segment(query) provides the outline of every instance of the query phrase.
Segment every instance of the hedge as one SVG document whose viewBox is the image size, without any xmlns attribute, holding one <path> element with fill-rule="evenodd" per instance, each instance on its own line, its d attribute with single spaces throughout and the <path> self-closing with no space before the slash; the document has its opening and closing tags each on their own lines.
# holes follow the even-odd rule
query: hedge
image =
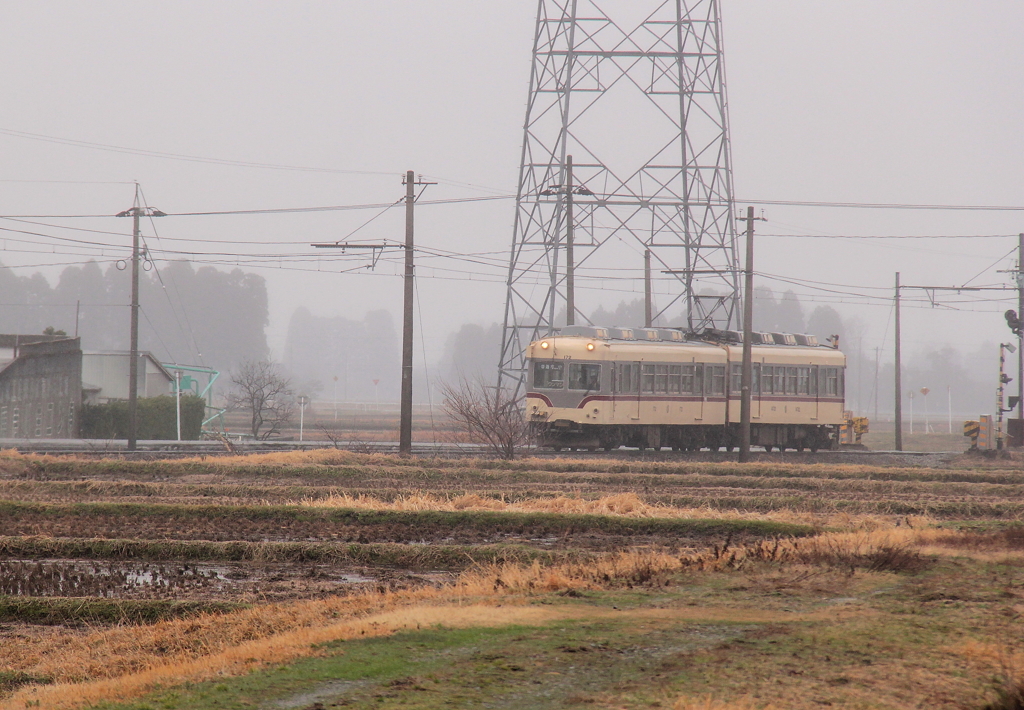
<svg viewBox="0 0 1024 710">
<path fill-rule="evenodd" d="M 83 405 L 81 420 L 81 436 L 87 439 L 126 439 L 128 435 L 128 402 L 123 399 L 97 405 Z M 167 395 L 138 399 L 138 440 L 176 440 L 177 436 L 175 397 Z M 193 395 L 181 396 L 181 436 L 183 440 L 199 440 L 206 407 L 205 399 Z"/>
</svg>

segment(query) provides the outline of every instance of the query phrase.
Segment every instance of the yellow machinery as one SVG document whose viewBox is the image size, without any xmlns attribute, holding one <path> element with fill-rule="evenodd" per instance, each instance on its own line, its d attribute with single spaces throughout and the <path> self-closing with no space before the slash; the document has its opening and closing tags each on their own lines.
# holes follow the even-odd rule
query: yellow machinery
<svg viewBox="0 0 1024 710">
<path fill-rule="evenodd" d="M 862 436 L 869 432 L 869 419 L 866 417 L 855 417 L 852 411 L 847 410 L 843 412 L 844 418 L 844 422 L 840 427 L 840 444 L 847 446 L 862 445 Z"/>
</svg>

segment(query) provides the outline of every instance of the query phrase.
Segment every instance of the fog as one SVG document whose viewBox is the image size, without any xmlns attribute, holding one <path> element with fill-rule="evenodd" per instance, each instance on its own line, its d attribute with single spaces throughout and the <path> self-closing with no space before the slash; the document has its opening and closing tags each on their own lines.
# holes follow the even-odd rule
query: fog
<svg viewBox="0 0 1024 710">
<path fill-rule="evenodd" d="M 512 0 L 385 2 L 180 2 L 6 3 L 0 6 L 0 59 L 8 69 L 0 77 L 0 216 L 40 215 L 29 223 L 0 219 L 0 262 L 24 276 L 39 270 L 53 282 L 64 265 L 95 259 L 103 268 L 130 255 L 130 220 L 101 217 L 56 220 L 55 215 L 112 215 L 131 206 L 137 180 L 148 203 L 170 214 L 393 203 L 404 194 L 400 174 L 409 168 L 428 177 L 424 201 L 507 196 L 515 192 L 536 5 Z M 988 1 L 981 12 L 947 1 L 845 2 L 726 0 L 723 12 L 737 208 L 752 204 L 769 220 L 758 225 L 758 283 L 780 293 L 791 288 L 807 308 L 829 304 L 851 325 L 846 345 L 891 359 L 891 293 L 895 271 L 910 285 L 1008 285 L 1024 217 L 1021 210 L 926 210 L 817 207 L 768 204 L 777 201 L 1023 206 L 1024 4 L 1007 0 Z M 401 254 L 387 251 L 372 270 L 367 253 L 314 253 L 308 243 L 340 240 L 401 241 L 405 216 L 397 209 L 157 218 L 143 227 L 158 271 L 176 259 L 257 273 L 267 281 L 270 317 L 267 335 L 272 355 L 283 359 L 290 320 L 300 306 L 313 317 L 358 320 L 379 309 L 401 318 Z M 434 363 L 464 322 L 487 328 L 502 319 L 514 204 L 508 198 L 418 207 L 417 359 Z M 1011 338 L 1001 313 L 1015 301 L 1015 293 L 977 292 L 950 294 L 908 291 L 903 321 L 905 356 L 920 359 L 951 345 L 990 382 L 998 342 Z M 576 294 L 585 313 L 642 295 L 640 282 L 623 291 L 591 289 Z M 980 237 L 976 238 L 850 239 L 846 236 Z"/>
</svg>

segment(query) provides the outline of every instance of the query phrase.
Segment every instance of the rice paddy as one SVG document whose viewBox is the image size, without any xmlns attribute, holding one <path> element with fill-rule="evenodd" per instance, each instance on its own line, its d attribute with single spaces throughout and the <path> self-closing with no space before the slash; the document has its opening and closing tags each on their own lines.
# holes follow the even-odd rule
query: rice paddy
<svg viewBox="0 0 1024 710">
<path fill-rule="evenodd" d="M 939 456 L 866 465 L 569 459 L 426 460 L 331 450 L 209 459 L 137 462 L 0 454 L 0 708 L 144 708 L 509 707 L 704 708 L 905 707 L 1007 708 L 1024 689 L 1024 467 L 1021 460 Z"/>
</svg>

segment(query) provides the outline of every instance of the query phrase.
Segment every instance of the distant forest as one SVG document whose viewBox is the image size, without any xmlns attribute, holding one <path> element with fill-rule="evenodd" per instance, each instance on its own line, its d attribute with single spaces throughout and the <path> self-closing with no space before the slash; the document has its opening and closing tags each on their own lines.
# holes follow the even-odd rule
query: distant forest
<svg viewBox="0 0 1024 710">
<path fill-rule="evenodd" d="M 140 346 L 164 361 L 204 364 L 228 373 L 243 360 L 269 357 L 266 333 L 269 317 L 267 289 L 264 278 L 235 269 L 228 272 L 176 261 L 141 274 Z M 371 311 L 361 319 L 315 316 L 305 308 L 297 308 L 289 324 L 283 363 L 301 394 L 330 399 L 396 401 L 400 382 L 400 341 L 395 318 L 387 311 Z M 130 271 L 89 263 L 65 268 L 54 287 L 39 273 L 21 277 L 0 264 L 0 333 L 38 333 L 50 327 L 72 334 L 76 331 L 75 308 L 79 305 L 77 328 L 85 350 L 126 350 L 128 346 L 128 305 L 130 298 Z M 881 352 L 877 369 L 876 403 L 876 352 L 862 343 L 864 324 L 856 319 L 845 319 L 828 304 L 808 309 L 791 290 L 776 296 L 768 287 L 755 288 L 755 330 L 773 332 L 810 333 L 822 339 L 836 333 L 848 358 L 847 401 L 859 413 L 889 415 L 893 406 L 891 353 Z M 994 409 L 995 358 L 991 349 L 979 344 L 977 352 L 965 352 L 949 347 L 927 353 L 904 352 L 904 407 L 909 410 L 909 392 L 915 392 L 915 411 L 919 416 L 926 403 L 934 415 L 945 413 L 949 394 L 955 413 L 988 413 Z M 433 386 L 460 377 L 494 379 L 502 335 L 500 323 L 480 324 L 467 323 L 450 333 L 439 362 L 430 363 L 425 373 L 417 371 L 415 390 L 418 401 L 428 398 L 427 373 Z M 591 312 L 591 321 L 601 325 L 636 326 L 643 324 L 643 299 L 636 299 Z M 678 315 L 660 325 L 680 326 L 683 319 Z M 919 393 L 924 386 L 931 391 L 926 401 Z"/>
<path fill-rule="evenodd" d="M 159 270 L 140 271 L 140 348 L 154 353 L 159 360 L 206 365 L 226 372 L 245 358 L 265 358 L 269 352 L 265 331 L 269 318 L 267 289 L 263 278 L 237 269 L 227 272 L 205 266 L 196 270 L 186 262 L 163 263 Z M 129 341 L 130 269 L 119 270 L 114 264 L 103 269 L 92 260 L 83 265 L 65 267 L 54 287 L 39 273 L 18 277 L 12 269 L 0 267 L 0 333 L 41 333 L 50 326 L 72 336 L 77 330 L 85 350 L 128 350 Z"/>
</svg>

